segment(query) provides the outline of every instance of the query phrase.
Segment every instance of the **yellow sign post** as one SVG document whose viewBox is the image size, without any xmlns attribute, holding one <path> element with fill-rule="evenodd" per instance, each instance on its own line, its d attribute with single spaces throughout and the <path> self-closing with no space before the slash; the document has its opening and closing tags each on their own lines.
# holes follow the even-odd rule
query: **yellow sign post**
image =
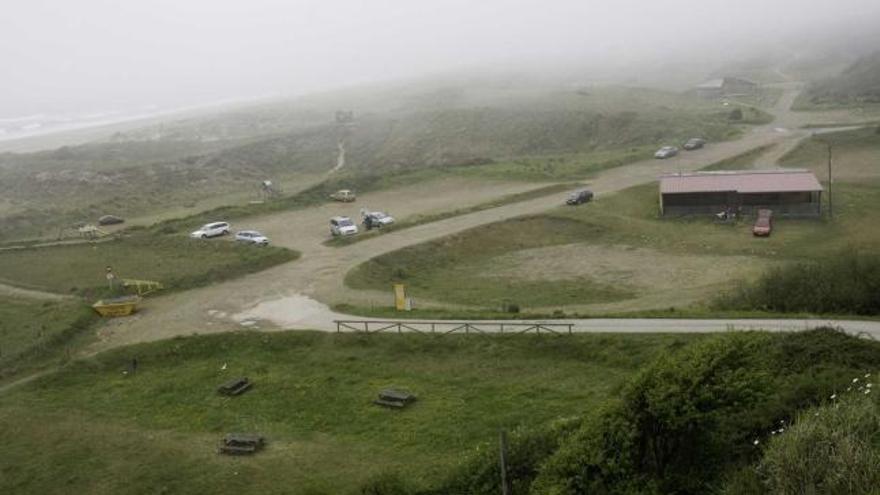
<svg viewBox="0 0 880 495">
<path fill-rule="evenodd" d="M 395 301 L 395 307 L 397 311 L 402 311 L 407 310 L 406 297 L 406 290 L 404 284 L 393 284 L 394 293 Z"/>
</svg>

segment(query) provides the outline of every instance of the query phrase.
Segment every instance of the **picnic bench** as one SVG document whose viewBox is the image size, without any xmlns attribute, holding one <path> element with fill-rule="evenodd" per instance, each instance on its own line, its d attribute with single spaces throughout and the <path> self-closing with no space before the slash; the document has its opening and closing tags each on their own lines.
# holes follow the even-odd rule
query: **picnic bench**
<svg viewBox="0 0 880 495">
<path fill-rule="evenodd" d="M 241 394 L 251 388 L 252 384 L 247 377 L 237 377 L 223 384 L 218 388 L 218 392 L 223 395 L 232 396 L 236 396 Z"/>
<path fill-rule="evenodd" d="M 403 408 L 416 400 L 416 396 L 410 393 L 393 389 L 386 389 L 379 392 L 378 399 L 374 401 L 374 404 L 391 408 Z"/>
<path fill-rule="evenodd" d="M 234 455 L 247 455 L 255 453 L 263 447 L 265 443 L 264 437 L 258 435 L 252 434 L 231 433 L 226 435 L 223 439 L 219 450 L 221 454 Z"/>
</svg>

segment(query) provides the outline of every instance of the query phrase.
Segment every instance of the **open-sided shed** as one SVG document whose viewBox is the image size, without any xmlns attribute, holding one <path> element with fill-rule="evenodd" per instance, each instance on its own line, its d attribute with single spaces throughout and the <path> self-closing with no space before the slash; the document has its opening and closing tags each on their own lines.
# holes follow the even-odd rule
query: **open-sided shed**
<svg viewBox="0 0 880 495">
<path fill-rule="evenodd" d="M 776 170 L 756 170 L 678 173 L 660 176 L 660 209 L 663 216 L 714 214 L 727 210 L 738 211 L 749 215 L 759 208 L 770 208 L 778 215 L 807 217 L 821 215 L 821 199 L 823 188 L 813 173 L 806 170 L 780 169 Z"/>
</svg>

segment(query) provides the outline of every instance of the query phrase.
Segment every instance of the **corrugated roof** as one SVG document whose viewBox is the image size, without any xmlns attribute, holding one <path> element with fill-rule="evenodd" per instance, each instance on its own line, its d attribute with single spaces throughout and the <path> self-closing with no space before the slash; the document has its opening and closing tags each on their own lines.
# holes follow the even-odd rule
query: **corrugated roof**
<svg viewBox="0 0 880 495">
<path fill-rule="evenodd" d="M 703 89 L 718 89 L 723 87 L 725 80 L 720 78 L 718 79 L 713 79 L 702 83 L 696 86 L 696 88 Z"/>
<path fill-rule="evenodd" d="M 660 177 L 660 193 L 665 194 L 711 192 L 735 192 L 743 194 L 756 193 L 822 191 L 822 187 L 812 172 L 805 170 L 786 170 L 721 171 L 717 172 L 697 172 L 665 175 Z"/>
</svg>

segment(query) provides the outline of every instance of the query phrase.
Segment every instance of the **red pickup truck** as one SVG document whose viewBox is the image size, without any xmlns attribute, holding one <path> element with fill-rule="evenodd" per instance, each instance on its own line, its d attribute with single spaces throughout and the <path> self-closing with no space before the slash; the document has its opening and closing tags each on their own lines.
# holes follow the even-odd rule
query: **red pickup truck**
<svg viewBox="0 0 880 495">
<path fill-rule="evenodd" d="M 766 209 L 759 209 L 755 223 L 752 230 L 754 236 L 769 236 L 772 230 L 772 210 Z"/>
</svg>

